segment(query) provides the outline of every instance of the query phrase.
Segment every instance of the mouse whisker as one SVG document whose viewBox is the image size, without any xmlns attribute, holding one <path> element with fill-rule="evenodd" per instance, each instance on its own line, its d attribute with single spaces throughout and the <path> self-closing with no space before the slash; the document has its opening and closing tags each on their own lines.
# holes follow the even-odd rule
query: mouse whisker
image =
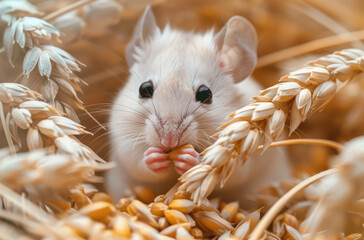
<svg viewBox="0 0 364 240">
<path fill-rule="evenodd" d="M 116 128 L 118 129 L 114 129 L 111 131 L 112 130 L 107 131 L 99 136 L 98 136 L 91 141 L 90 144 L 95 142 L 103 137 L 108 136 L 112 131 L 116 131 L 124 129 L 125 128 Z M 132 136 L 137 135 L 134 133 L 132 133 L 128 135 L 125 136 L 129 136 L 129 135 Z"/>
<path fill-rule="evenodd" d="M 133 145 L 132 150 L 133 151 L 135 151 L 136 144 L 137 144 L 139 140 L 142 133 L 143 132 L 140 132 Z"/>
<path fill-rule="evenodd" d="M 110 126 L 115 123 L 118 124 L 118 123 L 123 124 L 129 124 L 130 127 L 131 123 L 133 125 L 136 123 L 140 125 L 144 126 L 147 124 L 144 122 L 139 121 L 125 120 L 121 120 L 117 121 L 114 121 L 114 122 L 110 124 Z M 115 128 L 113 129 L 117 129 L 121 130 L 125 128 L 126 129 L 128 128 L 121 126 L 121 128 Z"/>
<path fill-rule="evenodd" d="M 109 107 L 113 106 L 113 103 L 109 102 L 105 103 L 107 102 L 103 103 L 96 103 L 84 105 L 86 108 L 100 107 L 111 106 Z"/>
<path fill-rule="evenodd" d="M 123 112 L 126 113 L 130 113 L 140 117 L 141 117 L 142 119 L 147 118 L 149 117 L 144 114 L 139 112 L 132 109 L 131 110 L 133 111 L 130 111 L 122 109 L 115 109 L 112 111 L 115 111 L 123 113 Z"/>
<path fill-rule="evenodd" d="M 127 95 L 123 94 L 120 96 L 124 96 L 134 101 L 141 106 L 150 114 L 152 114 L 152 112 L 137 100 Z"/>
<path fill-rule="evenodd" d="M 227 106 L 216 106 L 218 107 L 214 107 L 210 109 L 209 109 L 198 115 L 194 116 L 193 120 L 196 120 L 200 117 L 214 110 L 221 108 L 225 108 Z"/>
<path fill-rule="evenodd" d="M 139 76 L 136 71 L 135 71 L 131 69 L 130 69 L 133 74 L 135 74 L 135 75 L 140 82 L 141 83 L 145 82 L 139 77 Z"/>
<path fill-rule="evenodd" d="M 105 158 L 106 159 L 110 159 L 110 156 L 112 151 L 112 147 L 110 146 L 110 142 L 108 141 L 106 141 L 97 151 L 96 153 L 98 154 L 104 149 L 107 147 L 109 147 L 109 150 L 104 154 Z M 140 135 L 138 141 L 141 142 L 145 141 L 145 135 Z M 116 140 L 114 141 L 123 140 L 125 139 L 122 137 L 118 137 L 114 139 Z M 135 136 L 134 138 L 128 139 L 130 140 L 134 140 Z M 135 133 L 134 136 L 136 135 Z M 136 143 L 135 146 L 137 145 Z"/>
<path fill-rule="evenodd" d="M 200 128 L 196 129 L 200 131 L 204 134 L 204 135 L 206 138 L 206 140 L 211 142 L 210 138 L 211 140 L 211 138 L 206 132 L 204 129 Z M 203 140 L 202 138 L 201 140 Z"/>
</svg>

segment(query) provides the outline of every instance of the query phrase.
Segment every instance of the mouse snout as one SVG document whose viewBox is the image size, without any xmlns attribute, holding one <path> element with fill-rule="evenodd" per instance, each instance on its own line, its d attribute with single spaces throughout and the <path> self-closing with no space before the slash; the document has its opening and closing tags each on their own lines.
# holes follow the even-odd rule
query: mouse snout
<svg viewBox="0 0 364 240">
<path fill-rule="evenodd" d="M 163 146 L 169 149 L 175 148 L 178 144 L 179 140 L 178 136 L 172 133 L 167 133 L 162 136 L 161 137 L 161 142 L 162 146 Z"/>
</svg>

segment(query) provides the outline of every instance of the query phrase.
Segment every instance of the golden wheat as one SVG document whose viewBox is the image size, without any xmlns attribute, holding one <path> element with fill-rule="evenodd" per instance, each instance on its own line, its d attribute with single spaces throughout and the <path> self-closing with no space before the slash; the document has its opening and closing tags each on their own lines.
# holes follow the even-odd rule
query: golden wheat
<svg viewBox="0 0 364 240">
<path fill-rule="evenodd" d="M 279 138 L 288 119 L 291 133 L 314 112 L 320 111 L 341 87 L 364 69 L 363 51 L 354 49 L 337 52 L 312 62 L 306 67 L 281 78 L 280 83 L 268 88 L 255 97 L 255 102 L 233 113 L 232 120 L 223 126 L 217 141 L 204 152 L 203 163 L 181 177 L 182 184 L 178 191 L 171 189 L 170 193 L 156 197 L 153 204 L 154 194 L 146 188 L 133 187 L 135 198 L 124 198 L 115 204 L 111 198 L 90 185 L 79 183 L 95 180 L 94 171 L 110 167 L 89 148 L 74 136 L 88 133 L 85 127 L 78 123 L 78 117 L 74 109 L 85 109 L 79 95 L 83 81 L 74 74 L 82 65 L 78 60 L 57 46 L 60 40 L 64 43 L 72 43 L 85 37 L 100 38 L 107 42 L 108 27 L 117 23 L 122 15 L 127 22 L 139 5 L 130 0 L 122 3 L 131 10 L 121 12 L 120 3 L 109 0 L 80 0 L 46 15 L 26 1 L 0 0 L 1 21 L 6 23 L 4 30 L 4 48 L 0 50 L 5 52 L 11 65 L 16 64 L 15 59 L 19 57 L 23 64 L 22 71 L 17 81 L 23 84 L 7 83 L 0 84 L 1 120 L 12 153 L 16 152 L 25 142 L 30 152 L 15 155 L 6 150 L 0 152 L 0 211 L 0 218 L 21 226 L 22 230 L 0 223 L 0 238 L 11 239 L 23 237 L 27 239 L 214 239 L 225 240 L 248 239 L 261 221 L 261 209 L 249 213 L 242 210 L 236 202 L 226 203 L 216 199 L 209 202 L 206 198 L 220 180 L 222 186 L 239 161 L 244 161 L 256 151 L 270 147 L 272 142 Z M 314 232 L 328 230 L 335 235 L 342 234 L 343 211 L 362 212 L 360 197 L 362 175 L 362 145 L 351 142 L 344 147 L 337 164 L 332 166 L 341 170 L 319 185 L 310 186 L 280 211 L 279 216 L 275 215 L 269 231 L 264 228 L 260 235 L 265 239 L 294 239 L 311 238 Z M 275 12 L 273 21 L 268 13 L 273 6 L 280 14 L 282 2 L 275 1 L 268 3 L 251 3 L 246 5 L 257 10 L 253 13 L 257 26 L 274 29 L 273 23 L 292 30 L 291 22 Z M 259 198 L 269 208 L 300 181 L 298 179 L 265 188 Z M 362 38 L 362 30 L 353 33 L 324 39 L 310 49 L 303 45 L 287 52 L 294 56 L 316 49 Z M 220 3 L 216 1 L 198 9 L 203 20 L 220 17 L 221 9 L 242 8 L 240 3 L 223 4 L 224 8 L 216 8 Z M 260 66 L 287 58 L 289 54 L 283 55 L 278 58 L 274 54 L 261 59 Z M 281 43 L 296 38 L 295 31 L 286 31 L 285 38 L 280 37 L 274 42 Z M 308 219 L 305 215 L 309 208 L 318 209 Z M 361 239 L 361 234 L 351 234 L 344 239 Z M 308 37 L 314 35 L 315 31 L 298 30 Z M 326 1 L 322 1 L 328 12 L 335 10 Z M 356 11 L 352 11 L 345 19 L 354 19 Z M 324 145 L 340 149 L 341 145 L 329 143 Z M 194 18 L 192 14 L 183 17 L 183 22 Z M 178 153 L 178 149 L 170 153 L 171 160 Z M 338 186 L 347 191 L 335 192 Z M 266 70 L 267 77 L 272 78 L 271 72 Z M 121 49 L 118 41 L 116 49 Z"/>
<path fill-rule="evenodd" d="M 210 194 L 218 183 L 223 186 L 239 161 L 245 162 L 256 150 L 260 142 L 264 138 L 264 144 L 266 148 L 282 134 L 286 119 L 290 119 L 290 132 L 292 133 L 298 126 L 303 121 L 311 114 L 322 109 L 334 95 L 341 84 L 352 79 L 364 70 L 364 51 L 357 49 L 347 49 L 318 59 L 310 63 L 309 66 L 291 73 L 281 78 L 279 83 L 261 92 L 258 96 L 254 97 L 255 101 L 231 114 L 232 120 L 222 126 L 223 130 L 219 134 L 217 141 L 203 152 L 201 163 L 188 171 L 179 178 L 182 184 L 179 188 L 191 193 L 192 200 L 198 204 Z"/>
</svg>

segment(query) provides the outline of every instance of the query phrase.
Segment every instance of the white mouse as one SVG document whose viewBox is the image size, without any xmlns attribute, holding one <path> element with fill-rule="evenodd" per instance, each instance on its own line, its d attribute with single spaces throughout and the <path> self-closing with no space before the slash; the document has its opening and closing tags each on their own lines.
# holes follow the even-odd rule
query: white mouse
<svg viewBox="0 0 364 240">
<path fill-rule="evenodd" d="M 166 26 L 162 31 L 158 27 L 150 7 L 148 6 L 139 20 L 135 29 L 133 37 L 126 50 L 126 57 L 130 70 L 130 76 L 125 86 L 119 93 L 113 104 L 110 120 L 111 158 L 118 165 L 107 174 L 107 189 L 116 200 L 127 193 L 130 186 L 135 184 L 147 186 L 158 194 L 165 193 L 176 183 L 179 175 L 199 163 L 198 154 L 215 140 L 211 136 L 216 133 L 217 127 L 224 123 L 228 114 L 249 103 L 251 97 L 259 92 L 260 86 L 248 77 L 254 69 L 257 59 L 256 51 L 257 39 L 254 27 L 245 19 L 239 16 L 233 16 L 216 36 L 212 30 L 202 34 L 176 30 Z M 242 196 L 248 192 L 244 189 L 252 188 L 253 184 L 248 183 L 250 179 L 256 182 L 265 182 L 289 176 L 289 171 L 285 164 L 285 154 L 276 150 L 268 150 L 267 157 L 256 155 L 243 167 L 238 168 L 224 190 L 236 193 L 235 189 L 239 188 Z M 174 163 L 167 159 L 168 151 L 186 144 L 192 144 L 195 149 L 184 149 Z"/>
</svg>

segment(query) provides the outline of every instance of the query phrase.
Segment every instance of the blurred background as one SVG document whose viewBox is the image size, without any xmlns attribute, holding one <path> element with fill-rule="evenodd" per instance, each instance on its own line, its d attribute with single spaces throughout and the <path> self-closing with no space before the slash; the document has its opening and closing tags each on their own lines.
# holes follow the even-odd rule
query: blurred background
<svg viewBox="0 0 364 240">
<path fill-rule="evenodd" d="M 293 0 L 289 1 L 279 0 L 157 0 L 126 0 L 122 1 L 98 0 L 78 10 L 58 18 L 51 23 L 62 31 L 62 48 L 87 65 L 78 75 L 89 85 L 83 87 L 84 94 L 80 97 L 88 111 L 101 123 L 106 124 L 108 117 L 108 108 L 128 77 L 128 70 L 124 56 L 125 47 L 129 40 L 137 19 L 142 13 L 147 4 L 151 4 L 158 23 L 162 29 L 168 22 L 172 27 L 189 31 L 202 32 L 214 28 L 217 32 L 233 15 L 240 15 L 250 20 L 257 30 L 259 39 L 258 53 L 259 63 L 252 76 L 266 88 L 276 83 L 280 77 L 303 66 L 305 62 L 336 50 L 353 47 L 364 49 L 364 43 L 360 40 L 364 38 L 364 0 Z M 338 94 L 324 111 L 309 118 L 290 138 L 322 138 L 343 142 L 356 136 L 364 135 L 364 107 L 364 79 L 362 77 L 353 81 Z M 327 168 L 327 158 L 334 153 L 325 148 L 312 146 L 293 146 L 288 148 L 297 174 L 307 173 L 311 174 Z M 82 141 L 92 148 L 103 158 L 107 159 L 109 150 L 107 139 L 107 131 L 101 129 L 98 124 L 81 110 L 79 114 L 82 124 L 96 135 L 80 137 Z M 15 68 L 11 68 L 4 54 L 0 54 L 0 82 L 13 82 L 21 72 L 21 64 L 15 60 Z M 31 3 L 37 6 L 39 10 L 49 13 L 76 1 L 63 1 L 32 0 Z M 1 146 L 5 146 L 5 141 L 1 138 Z"/>
</svg>

